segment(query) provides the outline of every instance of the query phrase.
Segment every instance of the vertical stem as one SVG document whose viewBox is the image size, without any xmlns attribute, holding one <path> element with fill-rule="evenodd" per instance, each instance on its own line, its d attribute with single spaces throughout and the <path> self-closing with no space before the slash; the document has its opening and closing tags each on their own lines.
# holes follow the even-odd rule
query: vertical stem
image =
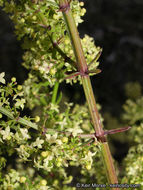
<svg viewBox="0 0 143 190">
<path fill-rule="evenodd" d="M 102 143 L 101 146 L 101 154 L 104 165 L 106 172 L 107 177 L 109 184 L 114 184 L 118 183 L 118 181 L 115 170 L 112 158 L 108 144 L 108 142 L 104 142 L 106 143 Z M 119 190 L 119 188 L 113 188 L 113 190 Z"/>
<path fill-rule="evenodd" d="M 57 96 L 58 89 L 59 85 L 59 82 L 56 82 L 53 90 L 52 99 L 52 103 L 55 104 Z"/>
<path fill-rule="evenodd" d="M 118 182 L 114 166 L 112 158 L 109 147 L 107 141 L 107 139 L 103 136 L 103 132 L 104 133 L 102 124 L 100 118 L 97 108 L 96 103 L 94 96 L 92 87 L 89 75 L 86 73 L 88 73 L 88 69 L 81 44 L 80 38 L 78 33 L 76 25 L 74 20 L 72 14 L 69 4 L 68 0 L 59 0 L 60 9 L 63 13 L 64 18 L 66 23 L 69 34 L 73 48 L 77 63 L 77 67 L 79 71 L 81 74 L 82 86 L 83 84 L 84 91 L 89 108 L 93 123 L 96 134 L 100 137 L 101 146 L 101 150 L 103 161 L 105 167 L 108 180 L 109 183 L 112 184 L 118 183 Z M 113 188 L 113 190 L 118 190 L 118 188 Z"/>
<path fill-rule="evenodd" d="M 75 22 L 73 18 L 72 13 L 70 9 L 71 8 L 67 8 L 67 11 L 65 13 L 63 12 L 64 17 L 66 25 L 67 25 L 67 27 L 71 41 L 73 48 L 74 52 L 78 65 L 77 65 L 79 70 L 82 72 L 86 72 L 87 70 L 87 65 L 84 63 L 86 62 L 84 57 L 83 50 L 81 44 L 80 39 L 79 37 L 77 38 L 73 38 L 72 35 L 75 34 L 75 36 L 79 36 L 78 34 L 77 28 L 76 27 Z M 59 0 L 61 9 L 63 7 L 65 7 L 69 5 L 69 4 L 67 0 Z M 78 52 L 77 54 L 77 50 L 78 48 Z M 66 16 L 67 14 L 68 16 L 68 17 Z"/>
</svg>

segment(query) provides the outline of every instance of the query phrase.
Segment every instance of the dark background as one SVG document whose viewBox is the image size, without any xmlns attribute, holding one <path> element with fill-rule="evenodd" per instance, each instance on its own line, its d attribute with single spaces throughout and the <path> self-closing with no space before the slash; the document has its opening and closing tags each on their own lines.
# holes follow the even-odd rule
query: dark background
<svg viewBox="0 0 143 190">
<path fill-rule="evenodd" d="M 102 105 L 102 114 L 109 113 L 118 121 L 122 112 L 122 106 L 127 98 L 125 94 L 125 84 L 129 82 L 139 82 L 142 87 L 143 81 L 143 67 L 142 65 L 143 57 L 143 1 L 141 0 L 101 0 L 82 0 L 84 1 L 87 12 L 84 18 L 85 22 L 79 25 L 79 32 L 82 38 L 86 34 L 87 34 L 95 39 L 95 44 L 103 48 L 103 52 L 100 59 L 100 69 L 103 71 L 98 75 L 92 77 L 92 81 L 93 87 L 97 101 Z M 0 72 L 6 72 L 6 76 L 9 81 L 12 76 L 16 77 L 18 82 L 22 83 L 27 76 L 27 71 L 21 66 L 23 50 L 21 48 L 20 42 L 18 42 L 14 33 L 14 27 L 7 15 L 0 10 Z M 68 95 L 70 101 L 76 102 L 82 104 L 84 103 L 83 91 L 81 86 L 77 85 L 73 86 L 62 85 L 61 89 Z M 113 139 L 114 145 L 117 149 L 113 151 L 117 160 L 121 161 L 127 152 L 129 146 L 123 141 Z M 107 122 L 105 116 L 105 127 Z M 111 128 L 115 128 L 114 124 Z M 122 151 L 118 151 L 119 147 Z"/>
</svg>

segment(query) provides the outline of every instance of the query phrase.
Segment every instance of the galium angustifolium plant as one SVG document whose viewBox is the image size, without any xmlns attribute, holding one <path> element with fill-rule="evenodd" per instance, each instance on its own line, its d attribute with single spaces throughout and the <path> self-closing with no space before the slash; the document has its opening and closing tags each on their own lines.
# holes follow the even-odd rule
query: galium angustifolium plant
<svg viewBox="0 0 143 190">
<path fill-rule="evenodd" d="M 8 13 L 15 25 L 15 33 L 18 39 L 22 41 L 22 46 L 25 51 L 23 58 L 23 66 L 29 70 L 29 74 L 27 79 L 22 85 L 18 85 L 14 76 L 9 83 L 5 82 L 5 72 L 0 74 L 0 81 L 1 85 L 0 92 L 0 145 L 1 143 L 0 160 L 1 177 L 0 184 L 2 189 L 39 189 L 43 190 L 50 189 L 76 189 L 73 187 L 66 186 L 72 182 L 73 178 L 69 173 L 66 168 L 71 167 L 77 167 L 83 177 L 83 181 L 86 182 L 89 172 L 91 177 L 96 174 L 92 172 L 92 167 L 93 159 L 98 159 L 99 144 L 94 137 L 93 140 L 98 146 L 93 145 L 89 139 L 84 137 L 82 134 L 92 132 L 92 125 L 90 121 L 90 117 L 88 112 L 87 105 L 83 106 L 75 105 L 72 103 L 65 103 L 65 110 L 61 113 L 59 103 L 62 96 L 57 94 L 59 83 L 65 80 L 69 83 L 80 81 L 80 77 L 72 78 L 67 78 L 67 74 L 75 69 L 75 60 L 69 38 L 66 31 L 65 23 L 56 1 L 52 0 L 46 1 L 29 1 L 25 0 L 19 1 L 4 1 L 0 0 L 0 4 L 4 11 Z M 102 50 L 95 46 L 93 39 L 86 35 L 82 40 L 84 52 L 88 63 L 90 63 L 93 59 Z M 85 14 L 86 10 L 82 7 L 85 3 L 72 0 L 71 5 L 74 17 L 77 25 L 82 22 L 81 16 Z M 39 116 L 32 117 L 26 116 L 21 116 L 23 108 L 29 108 L 32 110 L 38 107 L 39 111 Z M 12 166 L 11 163 L 7 162 L 7 157 L 15 157 L 15 167 Z M 96 60 L 89 68 L 96 69 L 98 62 Z"/>
<path fill-rule="evenodd" d="M 75 77 L 70 77 L 71 72 L 76 71 L 76 62 L 67 32 L 66 25 L 63 18 L 62 13 L 59 9 L 58 1 L 54 0 L 0 0 L 0 4 L 4 11 L 8 13 L 15 26 L 15 33 L 17 37 L 22 43 L 22 47 L 25 51 L 22 64 L 29 72 L 27 80 L 22 85 L 18 85 L 14 76 L 10 82 L 5 82 L 5 72 L 0 74 L 0 144 L 1 148 L 0 153 L 0 185 L 3 190 L 11 190 L 15 189 L 20 190 L 28 189 L 33 190 L 38 189 L 42 190 L 53 189 L 67 189 L 77 189 L 68 185 L 75 181 L 85 183 L 96 182 L 101 184 L 106 182 L 105 174 L 103 169 L 101 160 L 99 155 L 100 145 L 94 135 L 91 140 L 86 134 L 95 132 L 91 123 L 87 105 L 81 106 L 65 102 L 65 106 L 64 111 L 61 111 L 60 102 L 63 95 L 58 93 L 59 84 L 66 80 L 66 82 L 72 84 L 78 82 L 82 83 L 79 74 Z M 87 35 L 81 40 L 85 57 L 90 70 L 89 75 L 98 72 L 98 58 L 102 49 L 95 46 L 93 39 Z M 142 173 L 137 168 L 138 161 L 142 160 L 140 154 L 142 152 L 141 145 L 139 145 L 138 154 L 133 154 L 136 150 L 132 148 L 126 160 L 126 170 L 127 174 L 123 181 L 132 183 L 141 182 L 141 174 L 135 182 L 133 175 Z M 73 15 L 77 25 L 83 21 L 81 17 L 85 14 L 86 10 L 83 7 L 84 3 L 74 0 L 70 3 Z M 23 110 L 28 107 L 33 114 L 33 110 L 38 109 L 39 115 L 23 116 Z M 79 179 L 74 179 L 73 175 L 75 171 L 80 175 Z M 134 111 L 130 113 L 127 112 L 124 117 L 131 119 L 130 114 L 134 114 Z M 141 134 L 136 132 L 136 138 L 139 144 Z M 8 161 L 14 157 L 14 165 Z M 137 102 L 133 107 L 139 107 Z M 73 172 L 69 172 L 68 167 Z M 135 124 L 134 121 L 130 124 Z M 94 58 L 94 64 L 92 61 Z"/>
</svg>

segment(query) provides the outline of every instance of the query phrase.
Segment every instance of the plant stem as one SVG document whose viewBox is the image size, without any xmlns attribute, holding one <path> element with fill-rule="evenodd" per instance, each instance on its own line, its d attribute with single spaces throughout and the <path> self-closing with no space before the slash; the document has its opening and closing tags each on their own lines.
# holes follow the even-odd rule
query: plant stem
<svg viewBox="0 0 143 190">
<path fill-rule="evenodd" d="M 97 109 L 96 102 L 94 97 L 93 90 L 91 84 L 90 78 L 88 74 L 88 69 L 86 61 L 84 55 L 80 39 L 75 22 L 72 15 L 68 0 L 59 0 L 59 5 L 60 9 L 63 13 L 64 18 L 66 23 L 69 34 L 73 48 L 76 59 L 78 71 L 80 72 L 83 87 L 86 98 L 88 104 L 94 127 L 96 133 L 99 137 L 99 141 L 101 142 L 101 153 L 103 160 L 104 165 L 105 167 L 108 180 L 109 183 L 112 184 L 118 183 L 118 181 L 115 170 L 112 158 L 106 137 L 104 137 L 104 133 L 102 123 Z M 113 190 L 118 190 L 118 188 L 113 188 Z"/>
<path fill-rule="evenodd" d="M 57 94 L 59 86 L 59 82 L 56 82 L 53 90 L 52 99 L 52 103 L 55 104 L 56 102 Z"/>
</svg>

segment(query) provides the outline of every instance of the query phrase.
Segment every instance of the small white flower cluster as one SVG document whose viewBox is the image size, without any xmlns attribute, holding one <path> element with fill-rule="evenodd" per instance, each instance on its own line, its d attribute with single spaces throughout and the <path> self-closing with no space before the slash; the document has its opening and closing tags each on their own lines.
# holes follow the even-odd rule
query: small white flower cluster
<svg viewBox="0 0 143 190">
<path fill-rule="evenodd" d="M 35 142 L 34 142 L 30 145 L 33 147 L 38 147 L 39 149 L 42 148 L 42 143 L 43 145 L 44 141 L 43 139 L 40 139 L 40 137 L 38 137 Z"/>
<path fill-rule="evenodd" d="M 28 154 L 28 150 L 32 148 L 31 147 L 27 145 L 20 145 L 20 147 L 19 148 L 15 148 L 18 153 L 20 158 L 21 158 L 25 161 L 28 161 L 28 159 L 30 156 L 30 151 Z"/>
<path fill-rule="evenodd" d="M 14 134 L 10 131 L 10 127 L 8 125 L 4 130 L 0 130 L 1 138 L 0 136 L 0 141 L 3 142 L 3 140 L 11 140 L 11 138 L 12 138 Z"/>
<path fill-rule="evenodd" d="M 19 187 L 19 182 L 20 178 L 19 173 L 12 169 L 11 169 L 9 173 L 10 174 L 6 174 L 5 179 L 3 183 L 3 185 L 2 185 L 4 190 L 10 189 L 11 186 L 11 189 L 15 189 Z"/>
</svg>

